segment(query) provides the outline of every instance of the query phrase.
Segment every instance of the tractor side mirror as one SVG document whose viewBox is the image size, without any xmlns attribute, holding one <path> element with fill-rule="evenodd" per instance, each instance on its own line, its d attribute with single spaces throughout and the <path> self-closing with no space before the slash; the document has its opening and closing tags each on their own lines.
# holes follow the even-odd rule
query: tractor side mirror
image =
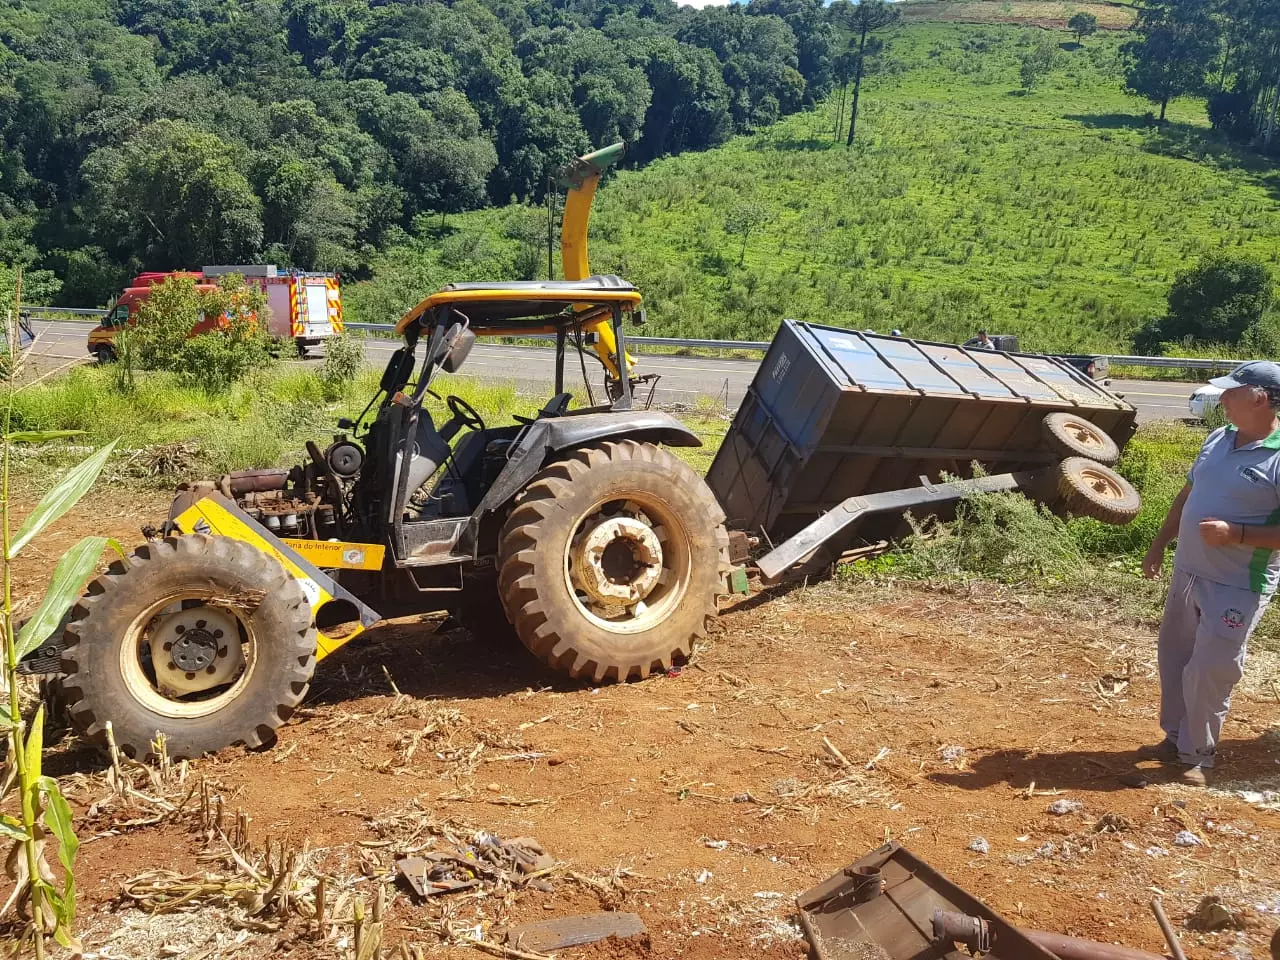
<svg viewBox="0 0 1280 960">
<path fill-rule="evenodd" d="M 413 353 L 406 347 L 399 347 L 391 356 L 380 380 L 380 389 L 388 394 L 392 394 L 401 389 L 406 382 L 412 370 L 413 360 Z"/>
<path fill-rule="evenodd" d="M 455 373 L 460 369 L 470 352 L 476 340 L 476 333 L 469 328 L 463 328 L 449 338 L 451 342 L 441 364 L 443 370 L 448 373 Z"/>
</svg>

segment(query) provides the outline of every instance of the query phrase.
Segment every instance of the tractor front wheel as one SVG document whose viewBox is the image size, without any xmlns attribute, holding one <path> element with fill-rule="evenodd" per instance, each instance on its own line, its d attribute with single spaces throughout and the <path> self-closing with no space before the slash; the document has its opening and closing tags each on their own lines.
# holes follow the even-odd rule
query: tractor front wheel
<svg viewBox="0 0 1280 960">
<path fill-rule="evenodd" d="M 63 683 L 71 719 L 83 734 L 105 746 L 108 720 L 119 749 L 139 759 L 152 753 L 156 732 L 164 733 L 169 755 L 189 759 L 239 742 L 254 747 L 267 743 L 305 696 L 315 663 L 316 639 L 310 606 L 302 589 L 278 561 L 250 545 L 226 538 L 195 534 L 146 544 L 95 580 L 73 610 L 62 656 Z"/>
<path fill-rule="evenodd" d="M 508 617 L 525 647 L 553 668 L 593 682 L 639 678 L 669 669 L 675 660 L 689 657 L 696 639 L 705 635 L 707 620 L 714 616 L 728 545 L 723 512 L 700 476 L 659 445 L 621 440 L 583 448 L 548 466 L 528 484 L 503 528 L 499 550 L 499 592 Z"/>
</svg>

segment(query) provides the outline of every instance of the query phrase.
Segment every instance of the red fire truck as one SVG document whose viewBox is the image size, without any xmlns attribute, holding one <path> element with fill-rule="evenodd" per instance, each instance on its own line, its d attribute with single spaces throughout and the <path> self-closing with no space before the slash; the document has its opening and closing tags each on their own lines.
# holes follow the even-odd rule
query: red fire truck
<svg viewBox="0 0 1280 960">
<path fill-rule="evenodd" d="M 188 277 L 196 281 L 198 291 L 214 290 L 219 277 L 237 273 L 245 278 L 245 282 L 264 291 L 267 298 L 267 331 L 277 340 L 292 340 L 300 357 L 305 357 L 309 348 L 322 344 L 326 338 L 342 333 L 343 327 L 339 278 L 334 274 L 279 270 L 275 265 L 220 265 L 203 267 L 201 271 L 146 272 L 138 275 L 115 301 L 104 320 L 89 333 L 87 348 L 101 362 L 109 362 L 115 358 L 114 339 L 119 331 L 135 321 L 140 305 L 149 298 L 151 289 L 172 277 Z M 193 323 L 192 336 L 214 328 L 221 320 L 216 317 L 203 317 Z"/>
</svg>

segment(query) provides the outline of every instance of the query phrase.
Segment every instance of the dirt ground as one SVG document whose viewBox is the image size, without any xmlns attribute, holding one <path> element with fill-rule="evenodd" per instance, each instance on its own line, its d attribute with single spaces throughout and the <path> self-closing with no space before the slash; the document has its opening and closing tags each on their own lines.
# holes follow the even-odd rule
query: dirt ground
<svg viewBox="0 0 1280 960">
<path fill-rule="evenodd" d="M 1274 655 L 1255 655 L 1233 704 L 1215 790 L 1165 784 L 1127 790 L 1116 778 L 1133 767 L 1132 748 L 1154 738 L 1157 695 L 1151 628 L 1048 610 L 995 587 L 954 594 L 906 587 L 857 588 L 831 583 L 738 602 L 725 611 L 710 642 L 678 673 L 633 684 L 590 689 L 563 681 L 540 668 L 516 643 L 500 636 L 474 638 L 436 617 L 381 625 L 320 665 L 308 701 L 269 751 L 230 750 L 192 764 L 178 798 L 203 779 L 231 811 L 244 811 L 252 841 L 293 850 L 329 882 L 330 915 L 349 916 L 356 895 L 372 904 L 398 853 L 427 846 L 441 831 L 535 837 L 560 865 L 544 878 L 550 889 L 472 890 L 417 902 L 402 884 L 388 887 L 384 957 L 413 944 L 436 956 L 481 956 L 474 948 L 441 942 L 440 925 L 489 937 L 495 926 L 613 908 L 639 913 L 649 937 L 563 951 L 567 957 L 800 958 L 807 951 L 794 920 L 794 896 L 889 839 L 897 839 L 1017 924 L 1164 951 L 1147 902 L 1161 894 L 1190 956 L 1266 957 L 1266 940 L 1280 922 L 1280 674 Z M 60 776 L 80 816 L 80 928 L 88 956 L 122 958 L 352 957 L 350 926 L 335 924 L 319 939 L 304 920 L 264 923 L 228 901 L 196 897 L 186 907 L 151 918 L 121 893 L 134 877 L 162 868 L 185 874 L 231 875 L 224 843 L 207 841 L 192 802 L 157 824 L 99 800 L 105 791 L 103 758 L 68 735 L 46 759 L 47 771 Z M 142 496 L 100 500 L 68 517 L 24 562 L 20 593 L 31 594 L 75 536 L 93 529 L 136 543 L 138 523 L 162 516 L 167 498 Z M 1195 933 L 1182 923 L 1208 893 L 1244 915 L 1245 930 Z M 1047 811 L 1055 799 L 1079 802 L 1062 816 Z"/>
</svg>

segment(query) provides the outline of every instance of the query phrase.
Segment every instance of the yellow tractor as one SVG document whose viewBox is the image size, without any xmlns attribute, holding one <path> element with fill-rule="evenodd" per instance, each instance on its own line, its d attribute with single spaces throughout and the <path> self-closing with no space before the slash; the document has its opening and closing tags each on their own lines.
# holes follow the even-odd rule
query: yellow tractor
<svg viewBox="0 0 1280 960">
<path fill-rule="evenodd" d="M 435 610 L 501 609 L 525 647 L 553 669 L 595 683 L 643 677 L 689 657 L 732 573 L 723 512 L 701 476 L 665 448 L 700 445 L 694 433 L 668 413 L 636 408 L 633 360 L 626 351 L 626 322 L 641 317 L 641 294 L 622 278 L 591 275 L 585 250 L 590 207 L 602 171 L 622 155 L 620 144 L 576 160 L 563 174 L 567 194 L 561 234 L 565 280 L 451 284 L 425 298 L 396 324 L 404 343 L 391 357 L 366 411 L 324 448 L 308 442 L 306 461 L 288 469 L 245 471 L 181 487 L 163 530 L 90 584 L 66 628 L 59 657 L 70 715 L 82 733 L 102 741 L 107 720 L 121 749 L 141 757 L 160 730 L 174 756 L 191 757 L 235 743 L 260 746 L 303 700 L 317 662 L 381 618 Z M 555 392 L 536 417 L 489 424 L 459 396 L 443 397 L 450 416 L 437 425 L 424 405 L 438 374 L 460 371 L 477 337 L 555 336 Z M 575 408 L 565 386 L 566 353 L 592 351 L 607 374 L 604 403 Z"/>
</svg>

